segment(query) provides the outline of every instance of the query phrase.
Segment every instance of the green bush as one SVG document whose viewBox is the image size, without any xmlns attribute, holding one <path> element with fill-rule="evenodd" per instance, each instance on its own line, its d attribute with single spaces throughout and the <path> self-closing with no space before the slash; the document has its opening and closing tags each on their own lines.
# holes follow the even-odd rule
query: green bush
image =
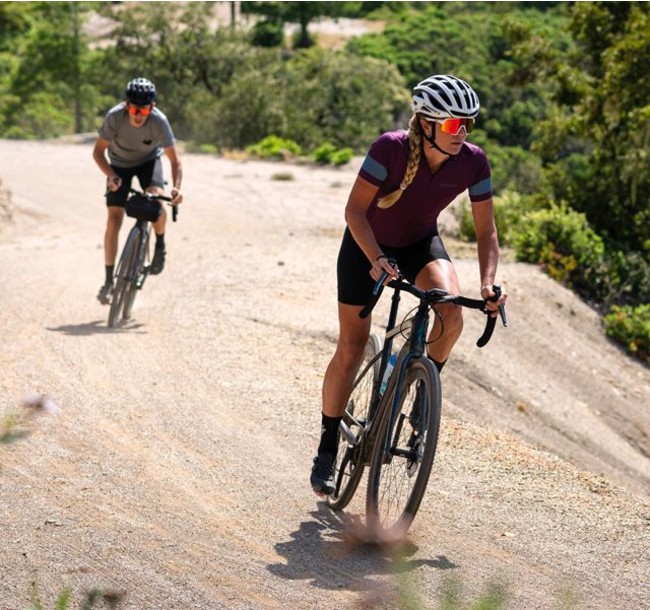
<svg viewBox="0 0 650 610">
<path fill-rule="evenodd" d="M 331 163 L 336 166 L 340 166 L 345 164 L 349 162 L 353 157 L 353 150 L 349 147 L 345 147 L 334 152 L 331 157 Z"/>
<path fill-rule="evenodd" d="M 644 304 L 636 307 L 628 306 L 613 306 L 610 311 L 604 318 L 606 334 L 617 341 L 624 345 L 627 351 L 647 364 L 650 364 L 650 304 Z"/>
<path fill-rule="evenodd" d="M 216 155 L 220 153 L 218 147 L 213 144 L 207 143 L 197 143 L 193 141 L 188 141 L 184 143 L 184 152 L 191 153 L 197 153 L 211 155 Z"/>
<path fill-rule="evenodd" d="M 336 151 L 336 147 L 332 144 L 328 142 L 321 144 L 312 154 L 312 157 L 316 163 L 325 165 L 330 163 L 332 154 Z"/>
<path fill-rule="evenodd" d="M 256 23 L 252 29 L 252 44 L 256 46 L 265 47 L 278 47 L 283 45 L 284 41 L 283 23 L 270 20 L 263 20 Z"/>
<path fill-rule="evenodd" d="M 321 145 L 312 153 L 312 157 L 316 163 L 324 165 L 331 164 L 338 166 L 343 165 L 351 160 L 353 156 L 353 152 L 351 148 L 347 147 L 338 150 L 333 144 L 326 142 Z"/>
<path fill-rule="evenodd" d="M 29 100 L 17 104 L 13 109 L 8 110 L 13 118 L 12 124 L 5 130 L 2 136 L 11 139 L 43 139 L 60 136 L 73 132 L 74 120 L 63 100 L 55 94 L 49 94 L 45 92 L 35 93 Z"/>
<path fill-rule="evenodd" d="M 613 252 L 607 252 L 604 273 L 598 279 L 603 289 L 603 299 L 606 305 L 617 304 L 635 305 L 650 302 L 650 264 L 647 254 L 640 252 L 617 250 Z"/>
<path fill-rule="evenodd" d="M 486 144 L 489 148 L 489 156 L 492 173 L 492 184 L 494 193 L 502 193 L 506 191 L 515 191 L 523 195 L 537 193 L 545 189 L 545 181 L 540 157 L 518 146 L 494 146 L 494 142 Z"/>
<path fill-rule="evenodd" d="M 587 222 L 584 214 L 576 212 L 567 206 L 553 204 L 550 209 L 535 210 L 525 215 L 511 231 L 518 261 L 541 264 L 546 272 L 553 278 L 580 291 L 586 290 L 593 278 L 593 271 L 602 265 L 604 247 L 602 239 L 591 228 Z"/>
<path fill-rule="evenodd" d="M 518 224 L 533 210 L 538 209 L 540 204 L 531 196 L 522 196 L 516 192 L 506 191 L 502 196 L 494 197 L 494 214 L 499 236 L 500 246 L 512 246 L 516 235 L 518 235 Z M 455 214 L 459 223 L 459 237 L 466 241 L 476 241 L 475 229 L 469 200 L 465 197 L 460 203 Z"/>
<path fill-rule="evenodd" d="M 294 141 L 280 138 L 274 135 L 269 135 L 256 144 L 247 147 L 246 152 L 251 155 L 264 159 L 274 159 L 286 160 L 293 157 L 301 155 L 302 151 L 300 146 Z"/>
</svg>

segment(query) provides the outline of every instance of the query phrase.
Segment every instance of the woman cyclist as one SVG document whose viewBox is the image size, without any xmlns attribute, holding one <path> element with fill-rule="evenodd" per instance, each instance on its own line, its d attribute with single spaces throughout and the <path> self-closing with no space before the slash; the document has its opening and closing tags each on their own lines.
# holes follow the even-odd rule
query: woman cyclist
<svg viewBox="0 0 650 610">
<path fill-rule="evenodd" d="M 319 495 L 329 495 L 333 490 L 333 471 L 338 441 L 338 430 L 370 332 L 371 318 L 361 319 L 358 314 L 369 298 L 374 284 L 385 270 L 391 280 L 399 272 L 422 289 L 438 288 L 460 295 L 459 281 L 453 264 L 438 233 L 437 222 L 439 214 L 459 195 L 468 189 L 476 233 L 481 297 L 492 298 L 499 255 L 498 235 L 494 221 L 490 169 L 487 157 L 482 149 L 465 141 L 479 112 L 479 99 L 469 84 L 453 75 L 434 75 L 422 81 L 413 89 L 412 112 L 408 130 L 385 133 L 372 144 L 351 190 L 345 210 L 346 226 L 337 262 L 339 334 L 336 350 L 326 370 L 322 392 L 322 424 L 320 441 L 310 477 L 312 488 Z M 463 324 L 461 307 L 447 304 L 438 307 L 445 324 L 431 330 L 427 355 L 441 371 L 461 333 Z M 505 291 L 496 302 L 487 304 L 494 316 L 507 297 Z M 396 268 L 389 264 L 388 258 L 396 260 Z"/>
<path fill-rule="evenodd" d="M 157 194 L 163 194 L 165 185 L 161 156 L 164 152 L 170 160 L 173 184 L 171 205 L 180 204 L 183 198 L 180 190 L 182 179 L 182 165 L 175 146 L 172 129 L 167 118 L 156 106 L 157 91 L 154 83 L 145 78 L 135 78 L 127 84 L 124 101 L 109 110 L 101 127 L 93 152 L 93 158 L 100 169 L 107 177 L 108 194 L 106 200 L 108 215 L 104 239 L 105 281 L 96 298 L 103 304 L 108 304 L 113 287 L 114 264 L 117 255 L 119 231 L 123 221 L 126 203 L 133 179 L 136 175 L 143 190 Z M 163 270 L 166 254 L 164 237 L 166 214 L 163 206 L 161 217 L 153 225 L 156 241 L 150 272 L 156 275 Z"/>
</svg>

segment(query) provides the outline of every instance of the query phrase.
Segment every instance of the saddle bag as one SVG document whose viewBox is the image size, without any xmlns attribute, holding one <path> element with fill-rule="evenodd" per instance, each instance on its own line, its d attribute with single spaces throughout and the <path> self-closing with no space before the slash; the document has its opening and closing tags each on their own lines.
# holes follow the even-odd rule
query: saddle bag
<svg viewBox="0 0 650 610">
<path fill-rule="evenodd" d="M 162 213 L 162 207 L 159 202 L 150 200 L 143 196 L 134 194 L 127 200 L 125 208 L 127 216 L 140 220 L 155 222 L 159 219 Z"/>
</svg>

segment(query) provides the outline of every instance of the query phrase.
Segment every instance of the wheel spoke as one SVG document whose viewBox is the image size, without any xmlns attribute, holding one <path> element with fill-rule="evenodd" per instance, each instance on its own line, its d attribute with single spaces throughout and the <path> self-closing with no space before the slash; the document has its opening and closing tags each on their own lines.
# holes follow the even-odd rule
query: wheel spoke
<svg viewBox="0 0 650 610">
<path fill-rule="evenodd" d="M 364 432 L 371 405 L 373 389 L 378 377 L 379 355 L 379 342 L 375 335 L 371 335 L 368 341 L 361 366 L 349 400 L 339 434 L 337 458 L 335 464 L 335 472 L 336 490 L 327 498 L 328 505 L 334 510 L 340 510 L 346 506 L 352 498 L 363 474 L 364 466 Z"/>
</svg>

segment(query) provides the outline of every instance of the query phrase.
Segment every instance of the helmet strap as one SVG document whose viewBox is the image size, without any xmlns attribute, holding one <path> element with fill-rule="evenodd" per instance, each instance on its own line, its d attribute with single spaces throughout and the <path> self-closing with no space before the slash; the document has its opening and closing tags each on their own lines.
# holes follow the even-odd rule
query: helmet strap
<svg viewBox="0 0 650 610">
<path fill-rule="evenodd" d="M 423 132 L 423 136 L 431 146 L 440 152 L 448 156 L 448 157 L 453 156 L 452 153 L 446 151 L 441 148 L 435 141 L 435 127 L 434 127 L 430 136 Z"/>
</svg>

